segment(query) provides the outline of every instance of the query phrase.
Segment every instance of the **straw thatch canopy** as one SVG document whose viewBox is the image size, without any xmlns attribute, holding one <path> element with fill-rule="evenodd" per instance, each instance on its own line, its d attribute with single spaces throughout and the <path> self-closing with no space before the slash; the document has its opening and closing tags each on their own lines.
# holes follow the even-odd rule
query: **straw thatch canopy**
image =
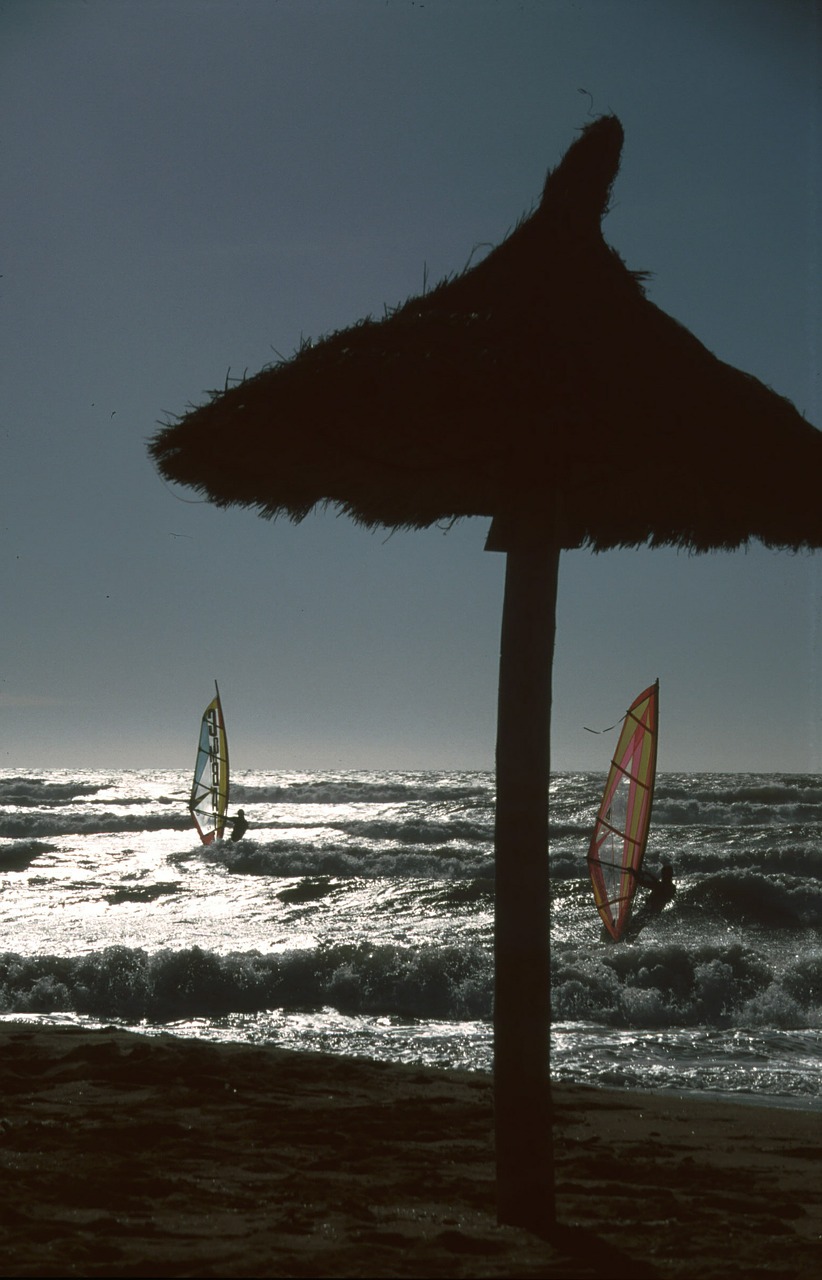
<svg viewBox="0 0 822 1280">
<path fill-rule="evenodd" d="M 293 357 L 223 390 L 157 433 L 150 450 L 164 477 L 192 487 L 220 506 L 239 504 L 299 521 L 317 504 L 331 503 L 367 526 L 422 527 L 457 516 L 492 516 L 501 546 L 513 517 L 548 529 L 560 547 L 676 544 L 697 550 L 735 547 L 754 537 L 779 546 L 822 545 L 822 437 L 783 397 L 712 355 L 695 337 L 646 298 L 641 280 L 604 241 L 600 227 L 619 162 L 624 132 L 612 115 L 590 124 L 547 178 L 539 206 L 484 260 L 393 311 L 304 345 Z"/>
</svg>

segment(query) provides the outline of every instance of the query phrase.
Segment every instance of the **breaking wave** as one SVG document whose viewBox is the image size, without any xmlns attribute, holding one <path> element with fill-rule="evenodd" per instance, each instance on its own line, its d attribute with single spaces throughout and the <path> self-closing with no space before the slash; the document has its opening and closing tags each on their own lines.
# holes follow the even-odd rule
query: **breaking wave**
<svg viewBox="0 0 822 1280">
<path fill-rule="evenodd" d="M 249 952 L 220 955 L 198 947 L 152 953 L 118 946 L 80 957 L 0 955 L 0 1012 L 73 1013 L 103 1018 L 159 1023 L 276 1009 L 307 1010 L 332 1007 L 346 1014 L 371 1014 L 428 1019 L 490 1019 L 492 1011 L 492 961 L 489 947 L 431 945 L 410 948 L 359 942 L 272 953 Z M 741 945 L 696 947 L 655 944 L 604 949 L 594 954 L 571 948 L 556 948 L 552 963 L 553 1011 L 557 1022 L 587 1021 L 618 1028 L 671 1028 L 767 1026 L 787 1029 L 822 1026 L 822 950 L 796 959 L 779 972 L 754 951 Z"/>
</svg>

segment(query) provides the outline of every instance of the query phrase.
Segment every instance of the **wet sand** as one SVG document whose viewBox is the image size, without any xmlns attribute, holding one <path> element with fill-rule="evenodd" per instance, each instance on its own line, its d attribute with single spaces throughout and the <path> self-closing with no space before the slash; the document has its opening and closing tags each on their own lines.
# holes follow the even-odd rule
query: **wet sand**
<svg viewBox="0 0 822 1280">
<path fill-rule="evenodd" d="M 814 1280 L 822 1268 L 822 1114 L 562 1085 L 554 1089 L 559 1230 L 553 1243 L 495 1224 L 490 1079 L 466 1072 L 428 1070 L 279 1050 L 130 1034 L 6 1023 L 0 1026 L 0 1160 L 3 1170 L 0 1216 L 0 1274 L 5 1276 L 516 1277 L 700 1277 L 770 1277 L 774 1280 Z"/>
</svg>

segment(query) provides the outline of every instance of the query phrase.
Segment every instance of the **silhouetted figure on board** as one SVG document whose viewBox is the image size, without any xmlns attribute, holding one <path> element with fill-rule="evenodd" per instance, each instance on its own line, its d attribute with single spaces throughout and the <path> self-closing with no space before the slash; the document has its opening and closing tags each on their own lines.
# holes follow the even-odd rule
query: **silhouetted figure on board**
<svg viewBox="0 0 822 1280">
<path fill-rule="evenodd" d="M 248 823 L 245 817 L 243 809 L 239 809 L 233 823 L 230 835 L 230 839 L 234 842 L 241 840 L 248 828 Z"/>
<path fill-rule="evenodd" d="M 636 875 L 639 885 L 651 890 L 641 909 L 644 914 L 659 914 L 677 893 L 673 881 L 673 869 L 670 863 L 663 863 L 658 877 L 649 872 L 640 870 Z"/>
</svg>

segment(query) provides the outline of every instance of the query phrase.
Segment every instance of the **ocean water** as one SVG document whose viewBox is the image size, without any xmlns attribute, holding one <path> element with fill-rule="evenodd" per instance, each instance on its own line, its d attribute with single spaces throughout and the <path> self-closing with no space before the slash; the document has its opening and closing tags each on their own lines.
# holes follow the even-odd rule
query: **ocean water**
<svg viewBox="0 0 822 1280">
<path fill-rule="evenodd" d="M 188 773 L 168 771 L 46 771 L 0 770 L 0 1018 L 124 1027 L 433 1065 L 490 1070 L 492 1062 L 493 776 L 485 773 L 235 773 L 230 808 L 243 807 L 252 826 L 243 842 L 202 846 L 187 814 Z M 674 902 L 631 943 L 604 945 L 585 867 L 585 852 L 605 774 L 555 775 L 551 790 L 553 1079 L 590 1084 L 712 1094 L 822 1110 L 822 779 L 810 775 L 659 774 L 646 867 L 673 862 L 678 892 Z"/>
</svg>

